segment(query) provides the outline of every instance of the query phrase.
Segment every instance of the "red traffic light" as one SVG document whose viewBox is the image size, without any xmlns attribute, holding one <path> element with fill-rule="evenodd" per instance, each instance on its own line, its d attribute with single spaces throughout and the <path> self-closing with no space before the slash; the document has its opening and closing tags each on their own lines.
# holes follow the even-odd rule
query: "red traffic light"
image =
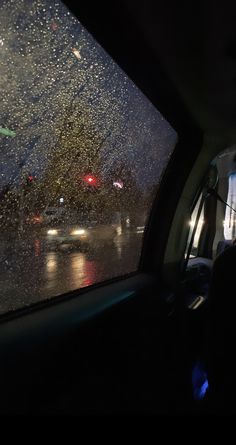
<svg viewBox="0 0 236 445">
<path fill-rule="evenodd" d="M 98 182 L 96 177 L 92 175 L 89 174 L 85 176 L 84 175 L 83 179 L 87 184 L 92 186 L 96 186 Z"/>
<path fill-rule="evenodd" d="M 25 177 L 25 182 L 27 185 L 31 185 L 35 180 L 35 177 L 32 175 L 30 174 Z"/>
</svg>

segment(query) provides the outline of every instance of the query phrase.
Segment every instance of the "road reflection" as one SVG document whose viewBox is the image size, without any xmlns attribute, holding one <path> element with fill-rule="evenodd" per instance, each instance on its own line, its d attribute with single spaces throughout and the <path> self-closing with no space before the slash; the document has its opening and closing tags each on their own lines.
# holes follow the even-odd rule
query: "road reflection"
<svg viewBox="0 0 236 445">
<path fill-rule="evenodd" d="M 135 271 L 137 268 L 141 250 L 141 237 L 134 238 L 126 237 L 120 237 L 111 245 L 90 246 L 84 251 L 72 245 L 63 245 L 59 247 L 50 248 L 44 244 L 40 238 L 32 240 L 15 240 L 15 243 L 6 241 L 4 247 L 4 255 L 1 260 L 0 281 L 1 292 L 0 303 L 0 314 L 8 311 L 14 309 L 47 299 L 109 279 Z"/>
<path fill-rule="evenodd" d="M 40 239 L 35 239 L 34 245 L 34 249 L 35 255 L 36 257 L 40 256 L 41 250 L 41 243 Z"/>
<path fill-rule="evenodd" d="M 55 274 L 57 270 L 57 254 L 54 252 L 50 253 L 49 252 L 46 256 L 46 269 L 47 277 L 48 279 L 52 279 L 52 278 Z M 38 256 L 37 253 L 36 256 Z"/>
<path fill-rule="evenodd" d="M 87 263 L 86 259 L 86 255 L 81 253 L 76 253 L 71 255 L 70 260 L 70 282 L 74 289 L 75 288 L 80 288 L 80 287 L 88 285 L 93 284 L 95 277 L 95 275 L 92 280 L 92 278 L 87 275 L 89 275 L 86 267 Z M 86 276 L 88 279 L 88 284 L 85 284 Z"/>
</svg>

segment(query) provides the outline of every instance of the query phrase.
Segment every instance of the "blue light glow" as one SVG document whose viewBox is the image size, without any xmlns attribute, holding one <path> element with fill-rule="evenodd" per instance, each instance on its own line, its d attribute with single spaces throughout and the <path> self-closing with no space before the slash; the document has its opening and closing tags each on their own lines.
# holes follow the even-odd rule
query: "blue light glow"
<svg viewBox="0 0 236 445">
<path fill-rule="evenodd" d="M 196 400 L 202 400 L 205 396 L 209 387 L 207 376 L 206 372 L 202 363 L 197 361 L 192 370 L 192 382 L 193 398 Z"/>
</svg>

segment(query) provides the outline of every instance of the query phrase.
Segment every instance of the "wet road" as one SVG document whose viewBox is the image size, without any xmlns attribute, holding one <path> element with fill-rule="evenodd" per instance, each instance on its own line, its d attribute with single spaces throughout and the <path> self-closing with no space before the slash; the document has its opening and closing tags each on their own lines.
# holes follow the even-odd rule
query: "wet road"
<svg viewBox="0 0 236 445">
<path fill-rule="evenodd" d="M 1 237 L 0 242 L 1 255 L 0 260 L 0 285 L 1 289 L 0 306 L 0 314 L 27 306 L 33 303 L 47 299 L 115 277 L 123 275 L 136 270 L 140 255 L 142 236 L 126 234 L 116 237 L 111 245 L 105 245 L 101 244 L 96 246 L 91 245 L 87 248 L 79 248 L 70 244 L 64 244 L 59 247 L 48 246 L 40 237 L 25 238 L 21 241 L 16 237 Z"/>
</svg>

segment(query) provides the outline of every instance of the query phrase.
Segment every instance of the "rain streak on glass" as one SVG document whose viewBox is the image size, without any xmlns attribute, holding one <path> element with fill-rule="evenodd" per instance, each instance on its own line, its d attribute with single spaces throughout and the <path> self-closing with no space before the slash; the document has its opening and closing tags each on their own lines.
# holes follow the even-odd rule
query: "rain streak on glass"
<svg viewBox="0 0 236 445">
<path fill-rule="evenodd" d="M 65 7 L 61 2 L 45 0 L 3 0 L 1 4 L 0 27 L 0 71 L 1 101 L 0 124 L 1 155 L 0 174 L 0 265 L 1 296 L 0 301 L 0 313 L 8 312 L 58 295 L 137 270 L 141 251 L 143 234 L 154 196 L 164 170 L 176 143 L 177 135 L 161 115 Z"/>
</svg>

